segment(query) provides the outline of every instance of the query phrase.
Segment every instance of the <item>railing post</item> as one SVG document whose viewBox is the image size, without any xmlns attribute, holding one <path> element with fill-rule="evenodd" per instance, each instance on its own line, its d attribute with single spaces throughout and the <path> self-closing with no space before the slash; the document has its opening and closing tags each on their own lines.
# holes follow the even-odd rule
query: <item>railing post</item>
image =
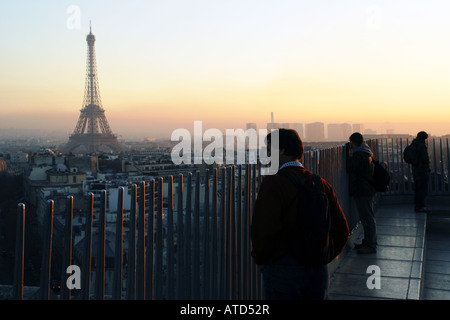
<svg viewBox="0 0 450 320">
<path fill-rule="evenodd" d="M 219 287 L 218 285 L 219 293 L 219 299 L 225 299 L 226 289 L 226 167 L 221 169 L 222 174 L 221 187 L 220 215 L 219 222 L 219 240 L 218 253 L 219 259 L 218 263 Z"/>
<path fill-rule="evenodd" d="M 400 171 L 401 177 L 400 181 L 401 185 L 401 189 L 400 189 L 402 194 L 405 194 L 405 178 L 404 165 L 402 157 L 403 149 L 403 140 L 404 139 L 400 138 L 400 145 L 398 151 L 398 152 L 400 159 L 399 164 L 400 162 Z"/>
<path fill-rule="evenodd" d="M 401 137 L 397 139 L 397 155 L 398 165 L 397 167 L 399 180 L 398 178 L 398 193 L 400 194 L 404 194 L 404 182 L 403 163 L 403 159 L 402 154 L 403 146 L 402 139 Z"/>
<path fill-rule="evenodd" d="M 24 254 L 25 216 L 25 204 L 21 203 L 18 205 L 17 218 L 16 241 L 15 254 L 14 275 L 13 298 L 16 300 L 23 300 L 23 290 L 24 268 Z"/>
<path fill-rule="evenodd" d="M 158 188 L 157 211 L 156 223 L 157 227 L 156 238 L 156 248 L 155 252 L 156 266 L 155 275 L 156 283 L 155 294 L 157 299 L 163 299 L 163 280 L 162 282 L 164 276 L 163 271 L 163 209 L 163 178 L 159 178 Z"/>
<path fill-rule="evenodd" d="M 167 225 L 167 300 L 173 300 L 175 296 L 174 288 L 174 279 L 175 275 L 174 270 L 174 243 L 173 212 L 173 177 L 169 175 L 168 180 L 168 202 Z M 179 268 L 179 265 L 176 266 Z"/>
<path fill-rule="evenodd" d="M 250 231 L 249 219 L 250 211 L 250 193 L 249 195 L 250 187 L 250 164 L 245 165 L 244 190 L 244 200 L 242 212 L 243 227 L 242 228 L 242 237 L 243 259 L 242 271 L 243 275 L 243 299 L 250 299 L 249 290 L 250 286 L 249 269 L 251 258 L 250 246 L 249 245 L 250 241 L 249 237 Z"/>
<path fill-rule="evenodd" d="M 47 202 L 46 218 L 45 220 L 46 222 L 44 234 L 44 238 L 42 258 L 41 268 L 40 287 L 40 298 L 43 300 L 50 300 L 50 283 L 51 267 L 52 245 L 53 224 L 54 202 L 52 199 Z"/>
<path fill-rule="evenodd" d="M 201 284 L 200 277 L 200 246 L 199 233 L 200 225 L 199 221 L 200 211 L 200 175 L 199 171 L 196 171 L 196 179 L 194 199 L 194 244 L 193 253 L 194 257 L 193 262 L 193 281 L 194 279 L 193 288 L 194 292 L 193 299 L 200 299 L 200 288 Z"/>
<path fill-rule="evenodd" d="M 438 191 L 438 181 L 437 172 L 438 174 L 437 166 L 437 162 L 436 147 L 436 143 L 435 138 L 432 139 L 433 143 L 433 169 L 432 173 L 434 170 L 433 179 L 433 187 L 434 194 L 438 194 L 437 189 Z M 430 182 L 429 185 L 431 184 Z"/>
<path fill-rule="evenodd" d="M 210 277 L 211 285 L 211 293 L 212 299 L 218 299 L 218 257 L 217 253 L 218 245 L 218 228 L 217 224 L 218 208 L 218 171 L 216 167 L 213 171 L 213 179 L 212 202 L 212 227 L 211 231 L 212 245 L 212 262 L 211 279 Z"/>
<path fill-rule="evenodd" d="M 446 193 L 445 192 L 445 176 L 444 163 L 443 146 L 442 138 L 440 138 L 440 159 L 441 167 L 440 165 L 441 173 L 441 188 L 439 193 L 442 194 Z"/>
<path fill-rule="evenodd" d="M 64 236 L 64 243 L 62 264 L 61 279 L 61 299 L 66 300 L 71 300 L 71 291 L 68 287 L 66 280 L 67 276 L 66 269 L 71 265 L 72 257 L 72 235 L 73 213 L 73 197 L 69 195 L 66 199 L 65 219 Z"/>
<path fill-rule="evenodd" d="M 184 231 L 184 225 L 183 218 L 184 214 L 183 205 L 183 174 L 179 174 L 178 179 L 178 186 L 177 195 L 178 199 L 177 226 L 177 266 L 176 291 L 177 295 L 176 298 L 180 300 L 185 298 L 185 271 L 184 250 L 185 246 Z"/>
<path fill-rule="evenodd" d="M 203 268 L 202 279 L 202 293 L 201 298 L 203 299 L 210 298 L 210 293 L 209 289 L 210 279 L 209 273 L 210 275 L 211 259 L 210 261 L 211 254 L 211 250 L 209 238 L 209 233 L 210 228 L 209 219 L 210 215 L 209 204 L 210 184 L 209 175 L 209 169 L 205 169 L 205 190 L 204 195 L 203 228 L 203 251 L 202 264 Z"/>
<path fill-rule="evenodd" d="M 448 188 L 447 193 L 449 193 L 450 195 L 450 151 L 449 144 L 449 140 L 447 137 L 446 141 L 447 157 L 447 186 Z"/>
<path fill-rule="evenodd" d="M 237 200 L 237 210 L 236 215 L 237 225 L 237 229 L 236 233 L 237 233 L 236 239 L 237 251 L 236 256 L 237 254 L 237 272 L 236 276 L 237 284 L 237 299 L 243 299 L 243 281 L 242 270 L 243 262 L 244 258 L 242 254 L 243 250 L 242 245 L 243 247 L 242 234 L 243 229 L 242 208 L 242 165 L 238 165 L 238 181 L 236 194 Z"/>
<path fill-rule="evenodd" d="M 225 284 L 226 292 L 226 299 L 231 299 L 232 291 L 232 253 L 233 255 L 232 248 L 232 212 L 231 208 L 232 178 L 232 166 L 226 168 L 227 181 L 226 188 L 226 221 L 225 229 L 226 233 L 225 240 L 225 248 L 226 278 L 226 286 Z"/>
<path fill-rule="evenodd" d="M 413 192 L 413 187 L 412 178 L 411 167 L 408 163 L 407 167 L 407 171 L 408 185 L 408 192 L 411 193 Z M 406 146 L 409 145 L 409 139 L 407 139 L 406 142 Z"/>
<path fill-rule="evenodd" d="M 185 226 L 185 265 L 186 263 L 185 272 L 185 278 L 186 282 L 185 289 L 185 298 L 189 299 L 193 299 L 193 285 L 194 281 L 192 275 L 192 270 L 191 247 L 192 242 L 191 235 L 192 231 L 191 226 L 191 213 L 192 209 L 191 205 L 192 201 L 192 173 L 189 172 L 188 175 L 187 186 L 186 203 Z"/>
<path fill-rule="evenodd" d="M 149 300 L 154 300 L 154 263 L 155 241 L 155 181 L 156 180 L 152 179 L 149 184 L 149 196 L 150 194 L 149 203 L 149 209 L 147 231 L 146 259 L 146 293 L 145 298 Z"/>
<path fill-rule="evenodd" d="M 230 256 L 231 254 L 230 260 L 231 264 L 230 277 L 231 283 L 230 292 L 230 299 L 237 299 L 237 283 L 238 278 L 237 267 L 238 260 L 237 253 L 237 230 L 236 207 L 236 167 L 234 164 L 231 168 L 230 193 L 230 216 L 231 220 L 230 227 L 231 227 L 230 234 Z"/>
<path fill-rule="evenodd" d="M 131 195 L 130 218 L 130 225 L 129 238 L 127 260 L 128 265 L 127 268 L 127 275 L 126 294 L 127 300 L 136 300 L 136 241 L 137 209 L 136 205 L 137 199 L 137 185 L 133 184 L 131 187 Z"/>
<path fill-rule="evenodd" d="M 395 141 L 396 139 L 395 138 L 391 138 L 392 150 L 392 186 L 394 194 L 397 194 L 398 180 L 398 173 L 396 169 L 397 168 L 396 163 L 396 158 L 395 145 L 396 145 Z"/>
<path fill-rule="evenodd" d="M 137 249 L 137 274 L 136 278 L 137 292 L 137 300 L 145 300 L 145 182 L 141 182 L 140 185 L 139 210 L 138 223 L 138 238 Z"/>
<path fill-rule="evenodd" d="M 114 300 L 121 300 L 122 298 L 123 269 L 123 224 L 124 202 L 124 188 L 120 187 L 119 189 L 117 213 L 116 221 L 115 250 L 114 270 L 113 287 L 113 294 L 112 296 Z"/>
<path fill-rule="evenodd" d="M 106 190 L 101 190 L 101 199 L 100 210 L 98 231 L 97 240 L 96 270 L 95 297 L 98 300 L 103 300 L 105 292 L 105 246 L 106 224 Z"/>
<path fill-rule="evenodd" d="M 252 268 L 253 286 L 253 299 L 257 299 L 257 296 L 259 284 L 259 277 L 260 275 L 259 270 L 257 266 L 254 262 L 255 261 L 251 259 Z M 250 220 L 250 225 L 251 227 L 252 215 L 255 206 L 257 191 L 256 187 L 257 183 L 256 170 L 256 166 L 254 163 L 252 166 L 253 175 L 252 178 L 252 205 L 250 213 L 251 213 Z M 251 247 L 251 241 L 250 243 L 250 249 Z"/>
<path fill-rule="evenodd" d="M 91 276 L 92 254 L 92 229 L 93 221 L 94 199 L 94 195 L 91 191 L 88 196 L 86 207 L 86 220 L 84 250 L 83 260 L 82 264 L 83 268 L 82 277 L 82 299 L 86 300 L 90 300 L 91 288 Z"/>
</svg>

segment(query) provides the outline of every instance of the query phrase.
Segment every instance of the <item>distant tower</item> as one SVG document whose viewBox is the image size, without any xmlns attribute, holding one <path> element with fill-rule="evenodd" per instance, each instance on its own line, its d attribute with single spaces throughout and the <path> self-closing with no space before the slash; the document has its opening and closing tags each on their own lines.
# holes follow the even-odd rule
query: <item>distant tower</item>
<svg viewBox="0 0 450 320">
<path fill-rule="evenodd" d="M 105 116 L 105 112 L 102 106 L 99 89 L 94 45 L 95 43 L 95 38 L 90 27 L 90 32 L 87 36 L 88 50 L 85 88 L 83 104 L 78 122 L 64 149 L 67 153 L 76 150 L 87 152 L 107 151 L 109 149 L 113 151 L 119 151 L 121 147 L 117 139 L 117 136 L 113 134 Z"/>
</svg>

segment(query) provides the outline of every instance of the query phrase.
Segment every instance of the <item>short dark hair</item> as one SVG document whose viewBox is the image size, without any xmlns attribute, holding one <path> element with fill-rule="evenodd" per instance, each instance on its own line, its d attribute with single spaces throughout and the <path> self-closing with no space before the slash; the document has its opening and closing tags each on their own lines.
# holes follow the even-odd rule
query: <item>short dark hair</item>
<svg viewBox="0 0 450 320">
<path fill-rule="evenodd" d="M 296 159 L 301 159 L 303 155 L 304 151 L 304 146 L 302 141 L 296 130 L 290 129 L 284 129 L 282 128 L 277 130 L 279 135 L 279 150 L 284 149 L 286 155 L 294 157 Z M 271 141 L 271 136 L 272 132 L 267 135 L 266 139 L 268 146 Z"/>
<path fill-rule="evenodd" d="M 360 146 L 363 142 L 364 140 L 362 134 L 358 133 L 360 132 L 354 132 L 349 138 L 349 140 L 355 144 L 356 146 Z"/>
<path fill-rule="evenodd" d="M 428 138 L 428 134 L 424 131 L 421 131 L 417 133 L 416 139 L 421 140 L 426 140 Z"/>
</svg>

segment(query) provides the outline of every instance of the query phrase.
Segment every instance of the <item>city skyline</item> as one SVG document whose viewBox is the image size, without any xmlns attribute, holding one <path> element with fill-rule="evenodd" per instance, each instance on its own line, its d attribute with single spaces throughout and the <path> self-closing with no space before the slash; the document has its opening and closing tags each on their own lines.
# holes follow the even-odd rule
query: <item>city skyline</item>
<svg viewBox="0 0 450 320">
<path fill-rule="evenodd" d="M 43 1 L 0 4 L 0 32 L 5 44 L 0 52 L 0 66 L 3 70 L 0 79 L 0 128 L 36 129 L 72 132 L 82 106 L 85 69 L 85 38 L 89 31 L 89 20 L 97 40 L 98 72 L 104 108 L 113 131 L 122 137 L 137 136 L 168 137 L 175 128 L 191 128 L 195 120 L 203 121 L 205 128 L 243 128 L 250 122 L 263 129 L 270 120 L 270 113 L 275 112 L 276 122 L 323 123 L 363 123 L 366 129 L 413 134 L 422 129 L 438 136 L 450 133 L 446 119 L 450 119 L 450 84 L 449 45 L 442 41 L 450 32 L 450 24 L 445 15 L 450 5 L 443 1 L 431 1 L 426 4 L 419 1 L 378 1 L 340 2 L 322 1 L 312 4 L 305 1 L 229 1 L 225 2 L 196 0 L 188 4 L 179 1 L 157 2 L 57 2 Z"/>
</svg>

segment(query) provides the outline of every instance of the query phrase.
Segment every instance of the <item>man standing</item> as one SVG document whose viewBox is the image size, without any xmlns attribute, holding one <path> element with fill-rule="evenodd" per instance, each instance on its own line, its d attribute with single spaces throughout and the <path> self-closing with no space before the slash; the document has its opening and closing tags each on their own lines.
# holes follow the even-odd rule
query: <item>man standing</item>
<svg viewBox="0 0 450 320">
<path fill-rule="evenodd" d="M 412 170 L 415 188 L 414 198 L 415 210 L 417 212 L 426 212 L 427 208 L 425 206 L 425 199 L 428 191 L 428 187 L 430 167 L 429 165 L 430 163 L 426 141 L 428 137 L 427 133 L 423 131 L 419 131 L 413 143 L 415 144 L 415 151 L 416 155 L 414 163 L 412 163 Z"/>
<path fill-rule="evenodd" d="M 299 215 L 299 209 L 305 199 L 300 194 L 294 182 L 299 181 L 312 181 L 313 174 L 305 169 L 300 161 L 303 155 L 303 144 L 296 131 L 288 129 L 279 129 L 279 148 L 278 152 L 280 169 L 275 175 L 265 176 L 258 193 L 252 218 L 251 232 L 252 248 L 252 255 L 255 261 L 262 269 L 265 299 L 311 299 L 320 300 L 328 298 L 328 288 L 329 284 L 327 264 L 310 264 L 294 254 L 292 239 L 292 227 Z M 349 231 L 346 220 L 332 187 L 323 178 L 317 177 L 318 184 L 327 200 L 328 207 L 326 211 L 331 223 L 331 227 L 328 233 L 332 240 L 332 246 L 333 258 L 340 254 L 347 243 Z M 267 136 L 267 146 L 269 151 L 272 133 Z"/>
<path fill-rule="evenodd" d="M 347 145 L 347 158 L 346 167 L 349 174 L 349 193 L 355 203 L 364 232 L 364 238 L 361 244 L 355 244 L 358 253 L 376 253 L 377 243 L 377 229 L 373 206 L 373 199 L 376 193 L 372 184 L 373 180 L 374 167 L 373 160 L 373 154 L 369 146 L 364 142 L 363 137 L 360 133 L 356 132 L 349 137 L 350 141 Z"/>
</svg>

